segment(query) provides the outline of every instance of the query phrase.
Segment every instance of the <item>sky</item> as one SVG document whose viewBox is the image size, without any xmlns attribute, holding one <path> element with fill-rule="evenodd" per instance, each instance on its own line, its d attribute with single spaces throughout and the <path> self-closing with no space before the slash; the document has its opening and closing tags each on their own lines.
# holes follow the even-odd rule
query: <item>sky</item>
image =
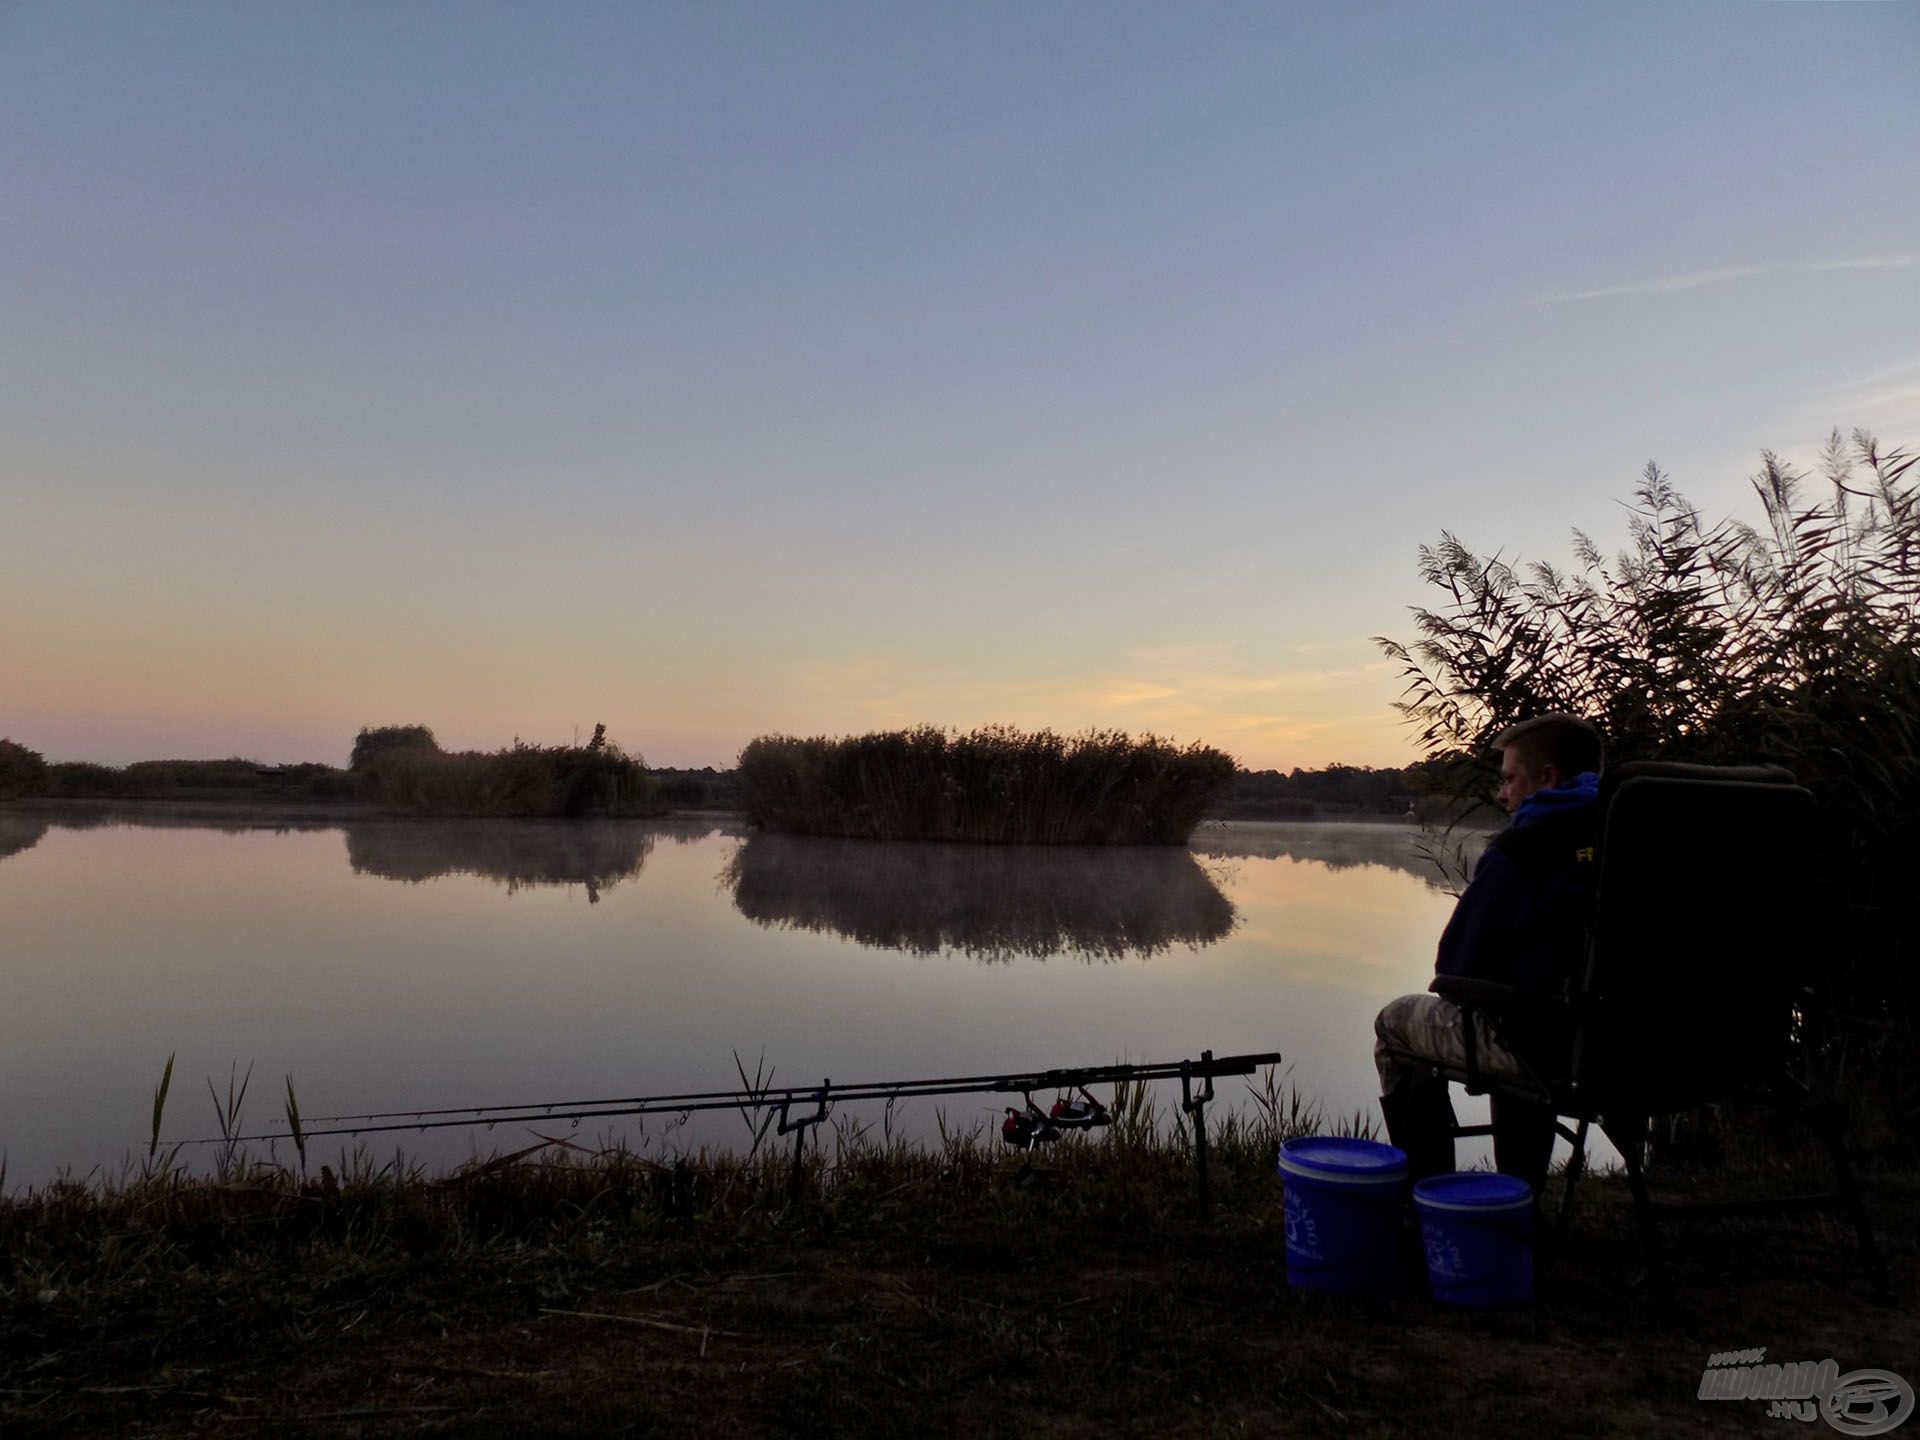
<svg viewBox="0 0 1920 1440">
<path fill-rule="evenodd" d="M 426 722 L 449 747 L 568 742 L 597 724 L 655 765 L 727 765 L 755 734 L 843 734 L 915 723 L 1123 729 L 1218 745 L 1252 768 L 1410 762 L 1396 674 L 1370 637 L 1409 635 L 1418 548 L 1448 529 L 1479 548 L 1565 564 L 1574 526 L 1615 547 L 1639 471 L 1655 459 L 1709 516 L 1753 513 L 1748 482 L 1763 449 L 1808 457 L 1834 426 L 1920 445 L 1920 14 L 1914 4 L 667 4 L 0 4 L 0 731 L 58 761 L 228 757 L 342 763 L 361 725 Z"/>
</svg>

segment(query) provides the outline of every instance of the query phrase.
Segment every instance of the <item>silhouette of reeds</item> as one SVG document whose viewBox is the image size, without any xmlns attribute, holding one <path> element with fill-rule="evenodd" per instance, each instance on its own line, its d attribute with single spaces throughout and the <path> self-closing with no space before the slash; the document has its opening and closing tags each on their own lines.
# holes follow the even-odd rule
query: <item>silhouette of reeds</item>
<svg viewBox="0 0 1920 1440">
<path fill-rule="evenodd" d="M 1575 573 L 1478 554 L 1450 534 L 1420 552 L 1420 575 L 1445 597 L 1438 607 L 1414 612 L 1415 642 L 1378 641 L 1401 666 L 1407 689 L 1400 707 L 1429 757 L 1478 773 L 1481 794 L 1491 791 L 1490 741 L 1508 724 L 1542 712 L 1569 711 L 1592 718 L 1606 735 L 1610 762 L 1652 757 L 1717 764 L 1771 762 L 1789 767 L 1819 800 L 1819 831 L 1782 862 L 1781 883 L 1818 887 L 1825 898 L 1820 954 L 1809 955 L 1807 980 L 1818 987 L 1801 1051 L 1831 1073 L 1856 1079 L 1909 1135 L 1920 1129 L 1920 885 L 1920 635 L 1920 456 L 1884 448 L 1862 431 L 1848 444 L 1834 431 L 1822 456 L 1819 494 L 1806 496 L 1807 477 L 1768 452 L 1754 481 L 1764 523 L 1707 522 L 1658 468 L 1649 464 L 1629 511 L 1629 546 L 1610 560 L 1586 535 L 1574 532 Z"/>
<path fill-rule="evenodd" d="M 1137 740 L 1119 731 L 1094 731 L 1070 737 L 995 726 L 960 735 L 926 726 L 839 739 L 761 736 L 743 750 L 737 770 L 741 806 L 750 823 L 768 830 L 820 836 L 1033 844 L 1184 844 L 1206 809 L 1235 776 L 1235 761 L 1225 753 L 1196 743 L 1183 747 L 1150 735 Z"/>
</svg>

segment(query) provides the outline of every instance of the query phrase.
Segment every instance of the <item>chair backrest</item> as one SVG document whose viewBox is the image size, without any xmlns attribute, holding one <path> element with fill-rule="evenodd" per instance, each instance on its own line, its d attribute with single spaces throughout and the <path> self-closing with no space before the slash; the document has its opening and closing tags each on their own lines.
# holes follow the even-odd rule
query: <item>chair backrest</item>
<svg viewBox="0 0 1920 1440">
<path fill-rule="evenodd" d="M 1604 777 L 1597 891 L 1584 988 L 1590 1021 L 1575 1061 L 1576 1079 L 1600 1107 L 1611 1104 L 1649 1115 L 1669 1113 L 1781 1080 L 1799 985 L 1807 971 L 1814 880 L 1810 863 L 1814 813 L 1813 797 L 1779 767 L 1717 767 L 1641 762 L 1619 766 Z"/>
</svg>

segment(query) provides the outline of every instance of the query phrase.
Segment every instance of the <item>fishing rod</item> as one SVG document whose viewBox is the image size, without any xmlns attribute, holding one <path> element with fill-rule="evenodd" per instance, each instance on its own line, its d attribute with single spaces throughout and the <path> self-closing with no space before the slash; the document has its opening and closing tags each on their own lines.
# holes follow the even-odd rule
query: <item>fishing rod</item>
<svg viewBox="0 0 1920 1440">
<path fill-rule="evenodd" d="M 1217 1057 L 1208 1049 L 1196 1060 L 1051 1068 L 1039 1071 L 835 1085 L 827 1078 L 817 1086 L 795 1085 L 629 1097 L 596 1101 L 563 1101 L 383 1112 L 317 1117 L 319 1128 L 304 1123 L 271 1133 L 206 1137 L 176 1143 L 191 1145 L 293 1140 L 302 1147 L 311 1138 L 496 1125 L 502 1123 L 567 1120 L 575 1130 L 582 1120 L 730 1109 L 746 1111 L 768 1108 L 778 1117 L 777 1134 L 796 1133 L 792 1183 L 798 1192 L 806 1130 L 826 1120 L 831 1103 L 984 1093 L 1021 1094 L 1024 1108 L 1008 1107 L 1002 1135 L 1008 1143 L 1027 1150 L 1059 1138 L 1061 1131 L 1110 1125 L 1111 1113 L 1086 1088 L 1091 1085 L 1180 1079 L 1182 1110 L 1192 1118 L 1200 1206 L 1203 1219 L 1209 1214 L 1204 1106 L 1215 1097 L 1215 1077 L 1250 1074 L 1261 1066 L 1281 1063 L 1277 1052 Z M 1086 1102 L 1060 1101 L 1045 1112 L 1031 1099 L 1033 1090 L 1079 1090 Z M 791 1114 L 795 1104 L 812 1105 L 811 1113 Z"/>
<path fill-rule="evenodd" d="M 301 1128 L 304 1135 L 452 1127 L 528 1119 L 569 1118 L 738 1107 L 744 1104 L 778 1104 L 782 1098 L 811 1097 L 825 1086 L 832 1089 L 834 1099 L 867 1099 L 962 1093 L 1019 1092 L 1049 1088 L 1071 1088 L 1122 1081 L 1178 1078 L 1184 1061 L 1049 1069 L 1045 1071 L 901 1081 L 877 1081 L 747 1087 L 737 1089 L 595 1099 L 578 1099 L 353 1113 L 305 1117 Z M 1262 1064 L 1278 1063 L 1277 1054 L 1226 1057 L 1209 1061 L 1214 1074 L 1245 1074 Z M 224 1143 L 224 1136 L 181 1143 Z M 239 1139 L 286 1138 L 282 1136 L 235 1136 Z M 325 1125 L 349 1128 L 327 1130 L 313 1128 Z"/>
<path fill-rule="evenodd" d="M 1280 1063 L 1278 1052 L 1215 1058 L 1208 1050 L 1200 1060 L 1051 1068 L 1038 1071 L 895 1081 L 805 1084 L 588 1100 L 538 1102 L 316 1116 L 299 1125 L 301 1138 L 492 1126 L 507 1121 L 580 1120 L 652 1114 L 767 1107 L 786 1113 L 797 1103 L 884 1100 L 975 1093 L 1027 1094 L 1044 1089 L 1081 1089 L 1089 1085 L 1249 1074 L 1262 1065 Z M 206 1137 L 178 1142 L 187 1145 L 274 1141 L 292 1138 L 290 1129 L 258 1134 Z"/>
</svg>

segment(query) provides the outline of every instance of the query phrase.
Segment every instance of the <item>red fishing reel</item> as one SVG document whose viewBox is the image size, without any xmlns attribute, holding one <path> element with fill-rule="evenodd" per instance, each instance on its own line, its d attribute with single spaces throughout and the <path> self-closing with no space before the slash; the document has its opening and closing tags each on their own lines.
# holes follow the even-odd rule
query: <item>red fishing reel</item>
<svg viewBox="0 0 1920 1440">
<path fill-rule="evenodd" d="M 1064 1097 L 1056 1099 L 1049 1111 L 1042 1112 L 1029 1095 L 1024 1097 L 1024 1108 L 1007 1106 L 1000 1133 L 1004 1142 L 1012 1147 L 1031 1150 L 1035 1145 L 1057 1141 L 1062 1131 L 1088 1129 L 1112 1124 L 1111 1111 L 1082 1086 L 1079 1099 Z"/>
<path fill-rule="evenodd" d="M 1003 1142 L 1016 1148 L 1029 1150 L 1040 1144 L 1051 1143 L 1059 1138 L 1059 1131 L 1050 1119 L 1029 1101 L 1024 1110 L 1013 1107 L 1006 1107 L 1006 1116 L 1001 1128 Z"/>
</svg>

